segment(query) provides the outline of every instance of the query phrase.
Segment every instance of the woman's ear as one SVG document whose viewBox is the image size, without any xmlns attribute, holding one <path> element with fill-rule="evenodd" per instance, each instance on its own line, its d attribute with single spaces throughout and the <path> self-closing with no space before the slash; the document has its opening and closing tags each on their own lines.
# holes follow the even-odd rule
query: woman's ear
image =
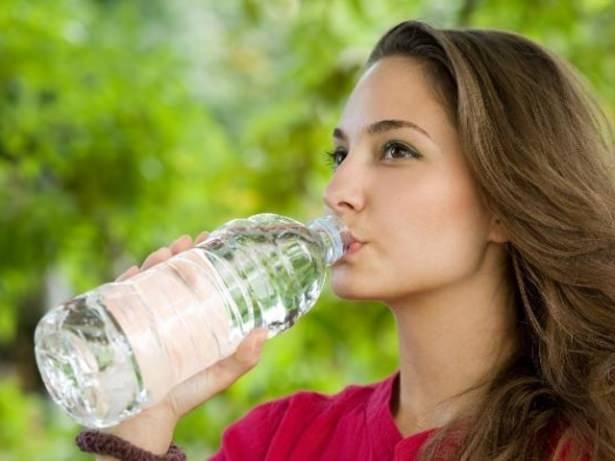
<svg viewBox="0 0 615 461">
<path fill-rule="evenodd" d="M 493 215 L 491 222 L 489 235 L 488 240 L 497 243 L 504 243 L 509 242 L 509 237 L 500 220 L 500 219 Z"/>
</svg>

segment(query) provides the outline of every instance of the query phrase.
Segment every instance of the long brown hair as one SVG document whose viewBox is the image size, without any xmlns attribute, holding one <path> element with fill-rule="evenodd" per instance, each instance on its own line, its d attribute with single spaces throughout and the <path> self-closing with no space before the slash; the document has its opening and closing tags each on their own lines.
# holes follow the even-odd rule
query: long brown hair
<svg viewBox="0 0 615 461">
<path fill-rule="evenodd" d="M 491 30 L 459 29 L 437 29 L 418 21 L 406 21 L 389 30 L 377 43 L 366 65 L 388 56 L 405 56 L 424 61 L 431 82 L 459 132 L 463 151 L 485 203 L 499 219 L 511 240 L 507 244 L 509 283 L 514 294 L 512 305 L 517 313 L 520 349 L 489 383 L 480 405 L 443 427 L 422 450 L 421 460 L 441 459 L 483 461 L 551 460 L 557 444 L 558 457 L 566 440 L 572 450 L 567 459 L 576 459 L 582 450 L 592 455 L 591 460 L 615 460 L 615 190 L 611 175 L 614 159 L 613 136 L 609 122 L 572 66 L 534 42 L 513 33 Z M 442 444 L 455 436 L 458 444 Z"/>
</svg>

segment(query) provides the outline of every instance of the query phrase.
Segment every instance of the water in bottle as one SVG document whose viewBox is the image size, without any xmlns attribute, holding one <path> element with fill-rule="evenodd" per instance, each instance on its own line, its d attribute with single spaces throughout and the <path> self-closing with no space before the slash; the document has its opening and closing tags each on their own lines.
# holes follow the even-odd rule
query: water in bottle
<svg viewBox="0 0 615 461">
<path fill-rule="evenodd" d="M 39 371 L 52 398 L 76 421 L 88 427 L 105 427 L 114 425 L 158 402 L 177 384 L 234 352 L 241 340 L 254 328 L 266 327 L 271 337 L 287 329 L 317 301 L 325 280 L 325 269 L 342 257 L 349 244 L 349 235 L 339 218 L 328 214 L 305 225 L 293 219 L 265 212 L 248 218 L 230 221 L 209 235 L 204 242 L 124 281 L 105 284 L 52 309 L 40 321 L 35 332 L 35 353 Z"/>
</svg>

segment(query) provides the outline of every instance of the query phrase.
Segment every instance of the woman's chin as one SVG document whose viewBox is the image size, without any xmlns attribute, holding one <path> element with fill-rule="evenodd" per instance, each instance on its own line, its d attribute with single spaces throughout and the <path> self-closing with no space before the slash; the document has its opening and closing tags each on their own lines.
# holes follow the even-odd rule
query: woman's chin
<svg viewBox="0 0 615 461">
<path fill-rule="evenodd" d="M 344 277 L 333 277 L 331 284 L 331 290 L 337 297 L 349 300 L 366 300 L 371 298 L 370 293 L 363 284 L 363 287 L 355 281 L 352 281 Z"/>
</svg>

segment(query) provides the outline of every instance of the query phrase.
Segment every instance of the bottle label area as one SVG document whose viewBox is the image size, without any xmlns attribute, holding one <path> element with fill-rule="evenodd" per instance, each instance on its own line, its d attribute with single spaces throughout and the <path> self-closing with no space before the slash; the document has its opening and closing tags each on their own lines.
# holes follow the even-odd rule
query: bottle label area
<svg viewBox="0 0 615 461">
<path fill-rule="evenodd" d="M 213 268 L 203 253 L 198 250 L 192 250 L 177 255 L 167 262 L 135 276 L 125 282 L 131 285 L 134 296 L 124 296 L 121 289 L 115 296 L 112 283 L 103 295 L 105 305 L 129 338 L 134 354 L 152 402 L 158 401 L 173 386 L 211 365 L 234 350 L 232 322 L 221 295 L 213 283 Z"/>
</svg>

